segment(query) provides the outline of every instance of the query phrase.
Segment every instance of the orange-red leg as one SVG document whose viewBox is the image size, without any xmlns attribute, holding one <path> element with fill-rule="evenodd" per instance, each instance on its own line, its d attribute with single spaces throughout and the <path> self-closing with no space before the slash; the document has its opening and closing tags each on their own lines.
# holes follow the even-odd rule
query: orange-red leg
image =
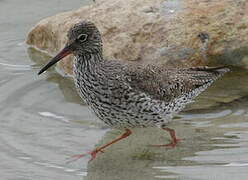
<svg viewBox="0 0 248 180">
<path fill-rule="evenodd" d="M 75 161 L 89 154 L 90 156 L 91 154 L 91 158 L 90 161 L 91 161 L 96 158 L 96 156 L 98 152 L 102 152 L 103 154 L 103 149 L 104 149 L 112 144 L 113 144 L 127 137 L 132 134 L 131 130 L 127 129 L 125 129 L 125 133 L 124 133 L 119 137 L 108 143 L 104 145 L 99 147 L 100 148 L 97 148 L 94 150 L 85 154 L 80 154 L 72 156 L 73 159 L 68 162 L 70 162 Z"/>
<path fill-rule="evenodd" d="M 171 142 L 169 144 L 157 145 L 153 145 L 151 146 L 160 147 L 173 147 L 173 149 L 176 145 L 176 144 L 181 140 L 176 137 L 175 129 L 174 131 L 174 129 L 166 128 L 161 128 L 164 130 L 168 131 L 171 137 Z"/>
</svg>

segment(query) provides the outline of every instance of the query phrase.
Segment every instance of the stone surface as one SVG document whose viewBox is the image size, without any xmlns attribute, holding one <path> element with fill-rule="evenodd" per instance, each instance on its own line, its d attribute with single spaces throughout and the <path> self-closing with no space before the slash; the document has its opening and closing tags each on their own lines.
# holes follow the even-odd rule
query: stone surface
<svg viewBox="0 0 248 180">
<path fill-rule="evenodd" d="M 94 22 L 102 33 L 104 46 L 104 56 L 110 59 L 118 59 L 137 62 L 145 64 L 150 63 L 164 64 L 174 66 L 191 66 L 209 64 L 247 65 L 248 49 L 248 4 L 247 0 L 221 0 L 217 1 L 209 0 L 184 0 L 186 1 L 174 0 L 98 0 L 91 5 L 80 8 L 77 10 L 63 13 L 41 20 L 29 33 L 27 39 L 27 44 L 31 45 L 41 50 L 48 52 L 49 55 L 55 55 L 64 45 L 66 41 L 66 31 L 74 24 L 82 20 L 89 20 Z M 59 63 L 67 73 L 71 73 L 71 57 L 69 57 Z M 209 42 L 204 42 L 197 36 L 204 32 L 210 37 Z"/>
</svg>

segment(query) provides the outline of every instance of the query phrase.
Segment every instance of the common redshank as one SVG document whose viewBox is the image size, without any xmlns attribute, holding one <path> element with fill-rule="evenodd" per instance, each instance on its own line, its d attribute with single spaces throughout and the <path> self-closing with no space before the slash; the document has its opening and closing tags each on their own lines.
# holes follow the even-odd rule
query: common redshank
<svg viewBox="0 0 248 180">
<path fill-rule="evenodd" d="M 136 128 L 153 127 L 158 127 L 169 132 L 171 139 L 170 143 L 156 146 L 168 146 L 175 147 L 179 140 L 176 136 L 174 130 L 169 128 L 168 124 L 174 114 L 180 111 L 198 95 L 225 73 L 230 70 L 225 67 L 216 67 L 172 68 L 159 67 L 152 65 L 146 67 L 128 64 L 123 61 L 111 60 L 107 60 L 103 59 L 102 39 L 99 31 L 92 22 L 84 21 L 76 24 L 67 33 L 68 40 L 64 48 L 41 69 L 38 74 L 42 73 L 67 55 L 72 54 L 75 56 L 73 69 L 76 88 L 79 94 L 93 110 L 97 117 L 112 128 L 121 129 L 125 131 L 121 136 L 106 144 L 97 148 L 90 152 L 74 156 L 76 158 L 81 158 L 87 154 L 91 154 L 91 161 L 95 158 L 98 152 L 102 152 L 108 146 L 129 136 L 133 132 L 129 129 Z"/>
</svg>

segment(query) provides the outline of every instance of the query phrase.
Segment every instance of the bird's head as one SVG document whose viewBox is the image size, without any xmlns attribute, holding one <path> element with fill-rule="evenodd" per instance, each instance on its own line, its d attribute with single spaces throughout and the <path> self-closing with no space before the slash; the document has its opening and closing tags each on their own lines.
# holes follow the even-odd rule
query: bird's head
<svg viewBox="0 0 248 180">
<path fill-rule="evenodd" d="M 83 21 L 81 22 L 76 24 L 72 27 L 70 29 L 67 34 L 68 40 L 64 48 L 53 58 L 40 70 L 38 74 L 40 74 L 47 70 L 50 67 L 66 56 L 70 54 L 78 55 L 91 54 L 102 53 L 102 42 L 100 33 L 96 27 L 92 22 L 87 21 Z"/>
</svg>

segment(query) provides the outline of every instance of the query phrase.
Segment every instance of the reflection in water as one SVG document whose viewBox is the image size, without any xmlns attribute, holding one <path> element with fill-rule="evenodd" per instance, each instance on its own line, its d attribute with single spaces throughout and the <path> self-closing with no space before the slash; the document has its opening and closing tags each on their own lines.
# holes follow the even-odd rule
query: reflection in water
<svg viewBox="0 0 248 180">
<path fill-rule="evenodd" d="M 166 135 L 163 134 L 156 129 L 142 130 L 138 130 L 141 132 L 136 132 L 135 136 L 131 137 L 121 144 L 118 144 L 114 147 L 110 147 L 107 152 L 98 157 L 96 160 L 88 165 L 88 179 L 152 179 L 155 177 L 165 179 L 214 179 L 219 171 L 222 171 L 223 179 L 230 179 L 230 168 L 224 168 L 224 167 L 234 163 L 245 166 L 248 161 L 247 152 L 247 143 L 246 144 L 246 148 L 240 148 L 245 144 L 240 144 L 240 137 L 235 135 L 244 133 L 242 131 L 225 134 L 223 132 L 211 131 L 211 135 L 205 128 L 200 131 L 190 126 L 181 123 L 175 125 L 180 137 L 184 137 L 183 142 L 175 149 L 152 148 L 145 146 L 148 144 L 162 142 L 166 140 Z M 247 133 L 242 134 L 246 138 L 241 141 L 247 141 Z M 106 137 L 102 140 L 107 142 L 110 138 Z M 242 159 L 241 163 L 236 161 Z M 207 167 L 207 171 L 203 170 Z M 223 137 L 219 139 L 218 137 Z"/>
<path fill-rule="evenodd" d="M 247 178 L 248 158 L 247 154 L 248 144 L 248 136 L 247 132 L 241 131 L 237 131 L 235 132 L 229 132 L 227 136 L 236 136 L 238 139 L 222 138 L 222 139 L 230 143 L 225 145 L 221 144 L 221 149 L 216 149 L 209 151 L 203 151 L 197 152 L 195 156 L 191 157 L 187 157 L 186 160 L 188 160 L 200 163 L 202 165 L 184 166 L 179 166 L 175 167 L 169 166 L 154 167 L 162 172 L 172 172 L 178 175 L 174 177 L 185 179 L 203 179 L 201 180 L 214 179 L 245 179 Z M 224 149 L 222 148 L 228 147 L 228 149 Z M 236 146 L 232 148 L 233 144 Z M 168 177 L 162 176 L 166 179 Z"/>
</svg>

